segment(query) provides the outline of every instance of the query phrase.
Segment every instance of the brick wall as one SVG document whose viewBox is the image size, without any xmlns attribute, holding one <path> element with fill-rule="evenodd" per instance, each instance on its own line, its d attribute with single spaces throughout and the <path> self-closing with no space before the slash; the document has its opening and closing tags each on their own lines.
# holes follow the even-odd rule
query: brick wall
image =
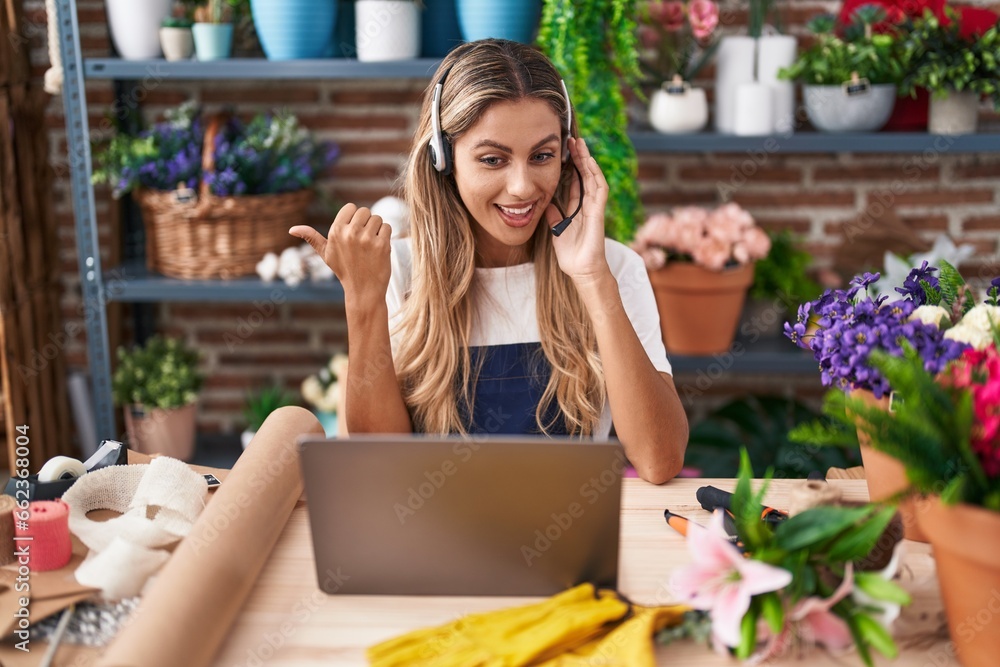
<svg viewBox="0 0 1000 667">
<path fill-rule="evenodd" d="M 977 246 L 977 256 L 963 269 L 972 276 L 1000 273 L 990 268 L 1000 263 L 1000 155 L 851 155 L 792 154 L 780 150 L 768 155 L 748 153 L 693 155 L 640 154 L 640 190 L 648 212 L 663 211 L 676 204 L 715 204 L 720 184 L 734 189 L 733 199 L 749 209 L 768 228 L 788 228 L 802 234 L 818 265 L 829 264 L 843 225 L 875 207 L 891 202 L 915 235 L 930 239 L 941 232 Z M 389 193 L 416 123 L 417 103 L 425 82 L 410 80 L 250 83 L 157 82 L 148 86 L 141 104 L 150 118 L 190 97 L 212 109 L 236 102 L 243 113 L 268 108 L 277 103 L 298 115 L 306 125 L 340 144 L 344 152 L 331 177 L 321 185 L 333 207 L 315 206 L 312 222 L 327 223 L 342 201 L 368 204 Z M 199 412 L 201 431 L 239 431 L 243 392 L 253 384 L 275 379 L 293 388 L 347 342 L 342 307 L 268 302 L 216 306 L 179 302 L 155 306 L 160 329 L 184 336 L 203 351 L 208 381 Z M 66 150 L 61 98 L 53 98 L 48 111 L 53 166 L 57 174 L 54 194 L 63 248 L 64 314 L 68 321 L 81 324 L 79 280 L 76 263 L 72 207 L 65 170 Z M 690 409 L 696 415 L 714 400 L 743 391 L 768 391 L 814 397 L 820 393 L 818 377 L 807 376 L 778 381 L 773 377 L 733 377 L 723 374 Z M 102 0 L 78 0 L 84 56 L 101 56 L 109 53 Z M 30 20 L 26 36 L 34 43 L 33 60 L 39 78 L 46 68 L 44 3 L 40 0 L 23 0 Z M 97 133 L 113 99 L 111 83 L 91 80 L 87 85 L 91 127 Z M 820 10 L 834 10 L 839 3 L 782 2 L 786 28 L 803 35 L 802 23 Z M 118 240 L 111 230 L 113 205 L 107 189 L 97 191 L 103 261 Z M 66 344 L 71 365 L 86 366 L 85 337 L 82 331 Z M 737 9 L 724 14 L 730 30 L 746 17 Z M 696 378 L 680 376 L 678 384 L 693 383 Z M 995 123 L 995 117 L 984 112 L 984 123 Z M 122 320 L 128 327 L 128 305 Z"/>
</svg>

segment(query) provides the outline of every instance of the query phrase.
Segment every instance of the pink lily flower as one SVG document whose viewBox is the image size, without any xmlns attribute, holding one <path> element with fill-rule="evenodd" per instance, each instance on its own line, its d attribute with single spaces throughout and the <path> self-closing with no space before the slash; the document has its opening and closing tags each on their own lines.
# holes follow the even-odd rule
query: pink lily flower
<svg viewBox="0 0 1000 667">
<path fill-rule="evenodd" d="M 712 35 L 719 22 L 719 11 L 717 5 L 711 0 L 692 0 L 689 6 L 689 18 L 693 34 L 697 40 L 703 41 Z"/>
<path fill-rule="evenodd" d="M 853 588 L 853 563 L 847 562 L 844 578 L 840 585 L 832 595 L 825 600 L 815 597 L 811 597 L 801 600 L 790 613 L 790 620 L 798 625 L 798 632 L 801 638 L 808 642 L 824 646 L 833 651 L 845 650 L 853 646 L 853 640 L 848 626 L 845 621 L 831 611 L 832 607 L 849 594 Z"/>
<path fill-rule="evenodd" d="M 694 560 L 692 564 L 676 571 L 671 582 L 675 594 L 695 608 L 710 611 L 714 638 L 727 646 L 734 647 L 739 644 L 741 620 L 749 608 L 752 596 L 778 590 L 792 583 L 792 574 L 786 570 L 744 557 L 736 547 L 728 541 L 722 522 L 722 514 L 716 511 L 710 520 L 707 529 L 692 523 L 688 527 L 687 543 Z"/>
</svg>

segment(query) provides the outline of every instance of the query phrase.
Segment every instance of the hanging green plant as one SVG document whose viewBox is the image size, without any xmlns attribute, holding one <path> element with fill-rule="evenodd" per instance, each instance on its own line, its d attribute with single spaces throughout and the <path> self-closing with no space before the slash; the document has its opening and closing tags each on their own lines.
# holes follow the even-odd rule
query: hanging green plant
<svg viewBox="0 0 1000 667">
<path fill-rule="evenodd" d="M 603 171 L 609 186 L 605 225 L 608 236 L 627 244 L 644 217 L 638 190 L 638 160 L 627 131 L 628 122 L 622 85 L 629 86 L 641 99 L 636 18 L 636 0 L 545 0 L 537 43 L 564 77 L 575 108 L 579 132 Z"/>
</svg>

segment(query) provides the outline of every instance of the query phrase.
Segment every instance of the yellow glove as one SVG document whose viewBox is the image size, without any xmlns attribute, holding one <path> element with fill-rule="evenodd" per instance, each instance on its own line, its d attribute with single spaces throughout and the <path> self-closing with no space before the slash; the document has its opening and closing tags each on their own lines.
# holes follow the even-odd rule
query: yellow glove
<svg viewBox="0 0 1000 667">
<path fill-rule="evenodd" d="M 684 613 L 691 608 L 683 605 L 675 605 L 664 607 L 633 607 L 634 613 L 630 618 L 616 626 L 610 631 L 567 653 L 545 662 L 538 663 L 536 667 L 655 667 L 655 658 L 653 648 L 655 634 L 665 627 L 681 624 Z"/>
<path fill-rule="evenodd" d="M 542 659 L 549 658 L 576 647 L 608 631 L 608 624 L 621 620 L 628 612 L 630 606 L 610 591 L 596 591 L 591 584 L 582 584 L 543 601 L 515 608 L 470 615 L 436 628 L 418 630 L 371 647 L 367 651 L 369 663 L 375 667 L 517 667 Z"/>
</svg>

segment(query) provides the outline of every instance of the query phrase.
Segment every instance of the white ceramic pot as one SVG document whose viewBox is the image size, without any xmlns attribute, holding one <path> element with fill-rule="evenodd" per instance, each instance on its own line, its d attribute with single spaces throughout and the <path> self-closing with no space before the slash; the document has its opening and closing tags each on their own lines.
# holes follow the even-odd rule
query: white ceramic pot
<svg viewBox="0 0 1000 667">
<path fill-rule="evenodd" d="M 735 108 L 736 114 L 732 133 L 739 136 L 763 136 L 772 134 L 776 129 L 774 102 L 774 89 L 766 84 L 754 82 L 740 84 L 737 88 Z"/>
<path fill-rule="evenodd" d="M 977 129 L 980 95 L 970 92 L 950 92 L 945 98 L 937 98 L 932 96 L 930 104 L 928 129 L 931 134 L 940 134 L 949 135 L 974 133 Z"/>
<path fill-rule="evenodd" d="M 783 133 L 790 132 L 794 129 L 795 107 L 795 88 L 793 82 L 778 79 L 778 71 L 795 63 L 797 48 L 797 40 L 794 36 L 784 35 L 768 35 L 759 38 L 757 49 L 757 81 L 771 88 L 773 126 L 772 131 Z"/>
<path fill-rule="evenodd" d="M 834 133 L 847 132 L 864 132 L 877 131 L 883 127 L 891 115 L 896 99 L 896 87 L 891 84 L 877 84 L 871 86 L 867 93 L 860 95 L 848 95 L 841 85 L 803 85 L 803 97 L 808 117 L 817 130 Z"/>
<path fill-rule="evenodd" d="M 255 435 L 256 431 L 248 430 L 244 430 L 241 434 L 241 444 L 243 450 L 247 449 L 250 443 Z"/>
<path fill-rule="evenodd" d="M 669 134 L 681 134 L 698 132 L 706 126 L 708 119 L 708 107 L 705 92 L 702 88 L 691 88 L 686 82 L 680 85 L 664 82 L 651 98 L 649 112 L 649 121 L 653 128 L 659 132 Z"/>
<path fill-rule="evenodd" d="M 409 0 L 357 0 L 355 7 L 356 44 L 358 61 L 371 62 L 405 60 L 417 58 L 420 51 L 420 12 L 416 2 Z"/>
<path fill-rule="evenodd" d="M 161 27 L 159 33 L 161 46 L 165 59 L 169 61 L 176 61 L 189 59 L 193 56 L 194 50 L 194 42 L 191 28 L 169 27 Z"/>
<path fill-rule="evenodd" d="M 161 22 L 170 15 L 173 0 L 107 0 L 107 8 L 110 36 L 119 55 L 126 60 L 140 60 L 158 58 L 162 55 L 159 33 Z"/>
<path fill-rule="evenodd" d="M 716 58 L 715 103 L 715 121 L 717 132 L 724 134 L 734 134 L 736 119 L 736 100 L 737 90 L 740 84 L 754 82 L 754 73 L 756 46 L 756 39 L 746 36 L 726 36 L 720 40 Z"/>
</svg>

